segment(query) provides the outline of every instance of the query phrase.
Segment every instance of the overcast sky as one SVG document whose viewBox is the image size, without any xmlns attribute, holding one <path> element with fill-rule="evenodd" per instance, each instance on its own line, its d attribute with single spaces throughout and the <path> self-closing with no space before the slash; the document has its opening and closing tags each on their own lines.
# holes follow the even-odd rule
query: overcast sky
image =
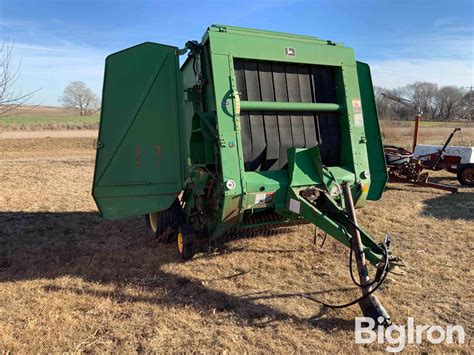
<svg viewBox="0 0 474 355">
<path fill-rule="evenodd" d="M 23 92 L 40 88 L 32 103 L 59 105 L 58 100 L 68 82 L 81 79 L 99 95 L 101 90 L 105 56 L 113 52 L 146 41 L 158 42 L 182 47 L 186 40 L 199 39 L 210 24 L 216 23 L 310 35 L 343 43 L 355 49 L 357 59 L 370 64 L 375 85 L 392 88 L 423 80 L 443 85 L 469 86 L 473 84 L 474 40 L 474 1 L 446 0 L 409 0 L 337 1 L 259 0 L 241 1 L 132 1 L 110 0 L 52 1 L 0 0 L 0 39 L 14 42 L 14 55 L 17 62 L 21 62 L 21 78 L 18 83 Z"/>
</svg>

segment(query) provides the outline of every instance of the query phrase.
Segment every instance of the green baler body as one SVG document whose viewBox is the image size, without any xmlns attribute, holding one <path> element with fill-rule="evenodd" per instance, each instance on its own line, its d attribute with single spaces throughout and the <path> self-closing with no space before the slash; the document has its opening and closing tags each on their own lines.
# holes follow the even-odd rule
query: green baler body
<svg viewBox="0 0 474 355">
<path fill-rule="evenodd" d="M 94 198 L 104 218 L 113 219 L 166 210 L 181 192 L 191 186 L 194 193 L 200 194 L 198 185 L 205 187 L 208 166 L 218 167 L 218 198 L 209 232 L 216 235 L 244 223 L 244 217 L 249 211 L 274 210 L 283 215 L 287 212 L 292 188 L 313 185 L 324 185 L 330 191 L 335 191 L 334 200 L 340 199 L 337 186 L 344 181 L 350 182 L 357 208 L 363 206 L 366 200 L 378 200 L 382 194 L 387 178 L 385 163 L 369 68 L 366 64 L 355 61 L 353 50 L 342 45 L 312 37 L 215 25 L 207 30 L 202 40 L 204 50 L 198 62 L 189 57 L 179 70 L 177 48 L 153 43 L 145 43 L 108 56 L 106 63 L 100 127 L 93 191 Z M 318 141 L 322 158 L 318 164 L 312 149 Z M 197 63 L 205 85 L 197 85 L 196 72 Z"/>
</svg>

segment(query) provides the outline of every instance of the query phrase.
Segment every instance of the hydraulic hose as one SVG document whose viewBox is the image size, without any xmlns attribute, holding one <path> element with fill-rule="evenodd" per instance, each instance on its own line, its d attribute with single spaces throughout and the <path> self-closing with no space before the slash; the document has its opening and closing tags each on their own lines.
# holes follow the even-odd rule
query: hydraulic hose
<svg viewBox="0 0 474 355">
<path fill-rule="evenodd" d="M 382 248 L 384 255 L 385 262 L 383 268 L 382 275 L 379 281 L 375 280 L 371 284 L 363 286 L 364 287 L 368 287 L 376 282 L 377 282 L 376 286 L 369 291 L 369 292 L 362 296 L 354 300 L 344 304 L 337 305 L 326 303 L 315 298 L 308 294 L 301 294 L 301 296 L 314 302 L 321 304 L 326 307 L 331 308 L 337 308 L 335 309 L 345 308 L 353 305 L 359 302 L 375 292 L 382 284 L 384 282 L 388 272 L 389 263 L 387 246 L 384 244 L 379 244 Z M 350 267 L 352 281 L 359 287 L 361 287 L 355 280 L 352 273 L 352 267 Z M 352 246 L 351 248 L 350 262 L 352 265 Z"/>
</svg>

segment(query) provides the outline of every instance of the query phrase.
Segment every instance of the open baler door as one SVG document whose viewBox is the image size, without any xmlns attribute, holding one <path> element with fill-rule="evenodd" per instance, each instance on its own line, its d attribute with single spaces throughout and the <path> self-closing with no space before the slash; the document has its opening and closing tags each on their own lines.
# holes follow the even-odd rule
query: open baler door
<svg viewBox="0 0 474 355">
<path fill-rule="evenodd" d="M 182 189 L 185 176 L 185 146 L 182 119 L 182 82 L 178 58 L 175 47 L 147 42 L 110 55 L 106 60 L 99 134 L 93 186 L 93 196 L 103 217 L 108 220 L 160 211 L 168 208 Z"/>
</svg>

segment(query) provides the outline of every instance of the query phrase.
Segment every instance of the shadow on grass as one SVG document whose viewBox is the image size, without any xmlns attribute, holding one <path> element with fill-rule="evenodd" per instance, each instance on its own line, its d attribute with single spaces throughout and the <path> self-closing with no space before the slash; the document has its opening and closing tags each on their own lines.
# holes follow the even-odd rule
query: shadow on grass
<svg viewBox="0 0 474 355">
<path fill-rule="evenodd" d="M 469 221 L 474 220 L 474 192 L 461 189 L 458 193 L 454 194 L 449 193 L 437 196 L 433 198 L 425 200 L 424 203 L 423 214 L 427 216 L 434 217 L 441 219 L 461 219 Z"/>
<path fill-rule="evenodd" d="M 113 299 L 118 302 L 142 302 L 152 304 L 166 304 L 174 306 L 190 306 L 200 311 L 208 313 L 214 310 L 229 312 L 232 316 L 245 323 L 260 327 L 275 321 L 284 320 L 313 325 L 324 330 L 342 329 L 346 330 L 353 329 L 353 321 L 338 318 L 322 317 L 325 312 L 323 307 L 316 316 L 307 319 L 286 313 L 258 302 L 263 299 L 293 297 L 298 297 L 298 294 L 273 294 L 247 295 L 239 297 L 207 288 L 202 280 L 186 277 L 163 271 L 162 265 L 181 262 L 175 251 L 175 245 L 158 243 L 148 238 L 142 218 L 111 222 L 103 220 L 98 214 L 85 212 L 61 213 L 41 212 L 35 213 L 13 212 L 0 212 L 0 282 L 24 280 L 47 279 L 52 280 L 65 275 L 79 277 L 87 281 L 113 285 L 113 291 L 105 291 L 89 288 L 62 287 L 52 282 L 42 287 L 49 292 L 67 291 L 79 294 L 89 294 L 94 296 Z M 131 284 L 153 293 L 152 296 L 131 294 L 126 290 Z M 312 291 L 312 294 L 322 294 L 350 289 Z"/>
<path fill-rule="evenodd" d="M 452 192 L 432 187 L 429 187 L 412 183 L 404 183 L 398 182 L 394 183 L 390 182 L 385 186 L 385 191 L 391 191 L 389 190 L 395 191 L 412 192 L 416 193 L 429 191 L 429 192 L 441 194 L 448 194 L 452 193 Z M 444 179 L 438 179 L 430 177 L 429 182 L 436 183 L 452 187 L 457 187 L 459 190 L 459 192 L 462 192 L 464 188 L 463 186 L 457 183 L 453 182 L 452 183 L 448 182 Z"/>
<path fill-rule="evenodd" d="M 433 176 L 430 176 L 429 179 L 430 182 L 438 183 L 443 184 L 451 184 L 457 187 L 463 187 L 458 181 L 456 175 L 452 174 L 454 175 Z"/>
</svg>

